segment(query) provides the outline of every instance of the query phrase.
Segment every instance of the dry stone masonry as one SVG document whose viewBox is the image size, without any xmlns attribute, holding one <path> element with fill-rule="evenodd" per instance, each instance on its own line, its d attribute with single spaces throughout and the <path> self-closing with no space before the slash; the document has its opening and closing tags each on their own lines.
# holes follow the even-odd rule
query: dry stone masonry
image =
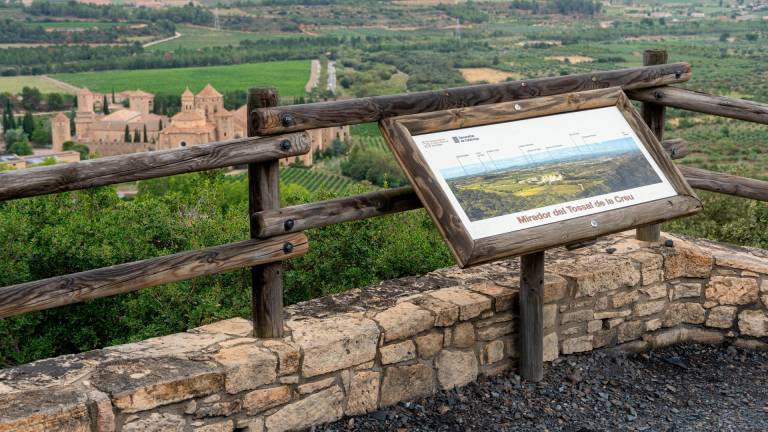
<svg viewBox="0 0 768 432">
<path fill-rule="evenodd" d="M 299 430 L 459 386 L 516 367 L 518 274 L 517 260 L 509 260 L 464 270 L 448 268 L 420 277 L 406 278 L 287 307 L 286 337 L 278 341 L 250 338 L 251 322 L 238 318 L 217 322 L 182 333 L 80 354 L 48 359 L 0 371 L 0 431 L 115 431 L 274 432 Z M 768 348 L 768 252 L 670 236 L 674 246 L 648 245 L 626 235 L 611 236 L 588 248 L 567 252 L 560 249 L 548 252 L 544 294 L 545 360 L 604 347 L 642 350 L 681 342 L 718 343 L 726 341 L 750 348 Z"/>
</svg>

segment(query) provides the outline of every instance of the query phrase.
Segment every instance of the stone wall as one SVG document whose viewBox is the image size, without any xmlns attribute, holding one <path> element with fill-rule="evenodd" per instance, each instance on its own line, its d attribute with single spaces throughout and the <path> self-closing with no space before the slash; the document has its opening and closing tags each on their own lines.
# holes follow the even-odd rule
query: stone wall
<svg viewBox="0 0 768 432">
<path fill-rule="evenodd" d="M 389 281 L 370 287 L 287 307 L 287 337 L 281 341 L 249 338 L 250 322 L 240 318 L 217 322 L 182 333 L 81 354 L 58 357 L 0 371 L 0 431 L 282 431 L 300 429 L 467 384 L 481 375 L 492 375 L 516 367 L 518 260 L 508 260 L 465 270 L 443 269 L 424 276 Z M 673 246 L 648 246 L 621 235 L 607 238 L 590 247 L 569 252 L 559 249 L 547 253 L 545 300 L 545 358 L 549 361 L 563 355 L 614 346 L 636 350 L 689 341 L 704 343 L 731 343 L 757 348 L 768 347 L 768 254 L 763 251 L 671 237 Z"/>
</svg>

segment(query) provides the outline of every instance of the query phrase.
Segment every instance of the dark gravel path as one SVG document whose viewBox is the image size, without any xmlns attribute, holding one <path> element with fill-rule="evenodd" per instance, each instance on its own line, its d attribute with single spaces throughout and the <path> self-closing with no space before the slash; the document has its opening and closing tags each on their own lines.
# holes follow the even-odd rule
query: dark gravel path
<svg viewBox="0 0 768 432">
<path fill-rule="evenodd" d="M 750 351 L 727 346 L 709 346 L 685 345 L 639 354 L 621 354 L 605 351 L 562 358 L 545 366 L 545 379 L 539 384 L 521 383 L 519 377 L 512 372 L 488 379 L 411 403 L 405 403 L 364 416 L 344 419 L 315 430 L 330 431 L 569 431 L 577 432 L 608 431 L 768 431 L 768 352 Z"/>
</svg>

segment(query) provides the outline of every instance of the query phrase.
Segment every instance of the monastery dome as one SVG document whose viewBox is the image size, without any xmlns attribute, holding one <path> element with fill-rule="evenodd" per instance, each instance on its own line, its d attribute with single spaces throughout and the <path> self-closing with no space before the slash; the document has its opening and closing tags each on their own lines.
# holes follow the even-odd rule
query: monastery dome
<svg viewBox="0 0 768 432">
<path fill-rule="evenodd" d="M 196 111 L 182 111 L 175 115 L 171 119 L 172 125 L 181 128 L 198 128 L 206 126 L 206 120 L 204 116 L 200 113 Z"/>
</svg>

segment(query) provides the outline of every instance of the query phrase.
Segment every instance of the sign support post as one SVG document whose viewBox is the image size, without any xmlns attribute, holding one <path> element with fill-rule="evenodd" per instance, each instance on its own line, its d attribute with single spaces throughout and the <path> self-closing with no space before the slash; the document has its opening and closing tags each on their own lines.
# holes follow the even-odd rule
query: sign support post
<svg viewBox="0 0 768 432">
<path fill-rule="evenodd" d="M 652 132 L 660 142 L 662 141 L 665 119 L 665 107 L 654 103 L 643 102 L 641 108 L 641 116 Z M 668 54 L 666 50 L 660 49 L 648 49 L 643 52 L 643 66 L 650 66 L 668 63 Z M 653 224 L 636 228 L 636 239 L 644 241 L 655 242 L 660 240 L 661 224 Z"/>
<path fill-rule="evenodd" d="M 521 256 L 520 296 L 519 301 L 521 346 L 520 357 L 520 376 L 528 381 L 537 382 L 543 379 L 543 291 L 545 252 L 536 252 Z"/>
</svg>

